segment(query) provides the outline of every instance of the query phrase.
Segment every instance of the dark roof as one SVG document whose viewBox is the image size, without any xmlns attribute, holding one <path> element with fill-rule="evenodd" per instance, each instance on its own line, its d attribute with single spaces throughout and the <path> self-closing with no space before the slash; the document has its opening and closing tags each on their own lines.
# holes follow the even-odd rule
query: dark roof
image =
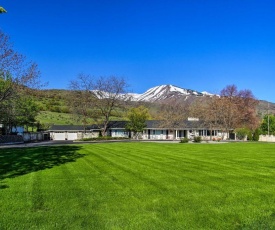
<svg viewBox="0 0 275 230">
<path fill-rule="evenodd" d="M 50 131 L 54 131 L 52 130 L 57 131 L 82 131 L 84 130 L 84 126 L 82 125 L 52 125 L 49 130 Z M 86 132 L 87 131 L 94 130 L 99 130 L 99 127 L 96 125 L 89 125 L 85 127 Z"/>
<path fill-rule="evenodd" d="M 114 128 L 120 129 L 118 128 L 124 129 L 126 127 L 127 121 L 110 121 L 108 125 L 108 128 L 111 129 L 116 129 Z"/>
<path fill-rule="evenodd" d="M 171 129 L 176 128 L 180 129 L 181 128 L 187 129 L 192 128 L 205 128 L 205 124 L 201 121 L 187 121 L 189 120 L 183 121 L 175 122 L 168 124 L 167 123 L 160 120 L 148 120 L 147 119 L 146 124 L 147 129 L 166 129 L 170 128 Z M 127 121 L 110 121 L 108 127 L 110 129 L 123 129 L 126 127 Z"/>
<path fill-rule="evenodd" d="M 184 121 L 166 122 L 159 120 L 148 120 L 147 119 L 146 124 L 147 129 L 194 129 L 207 128 L 204 122 L 195 120 L 194 121 L 186 120 Z M 82 131 L 84 130 L 84 126 L 80 125 L 54 125 L 48 130 L 51 131 Z M 110 121 L 108 125 L 108 129 L 123 129 L 126 127 L 127 121 Z M 100 128 L 99 126 L 94 124 L 95 125 L 90 125 L 86 126 L 85 130 L 87 131 L 94 130 L 99 130 Z"/>
<path fill-rule="evenodd" d="M 201 121 L 191 121 L 187 120 L 183 121 L 175 121 L 167 122 L 159 120 L 149 120 L 145 122 L 148 129 L 156 128 L 161 129 L 172 129 L 176 128 L 179 129 L 200 128 L 205 128 L 205 126 L 203 122 Z"/>
</svg>

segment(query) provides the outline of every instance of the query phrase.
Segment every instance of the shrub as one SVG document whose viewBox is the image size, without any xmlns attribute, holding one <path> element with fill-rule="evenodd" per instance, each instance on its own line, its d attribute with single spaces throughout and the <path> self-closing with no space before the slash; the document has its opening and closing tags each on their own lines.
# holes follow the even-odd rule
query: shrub
<svg viewBox="0 0 275 230">
<path fill-rule="evenodd" d="M 239 128 L 235 130 L 237 139 L 240 140 L 244 140 L 247 135 L 249 134 L 249 130 L 245 128 Z"/>
<path fill-rule="evenodd" d="M 190 140 L 186 137 L 185 137 L 181 139 L 180 142 L 181 143 L 188 143 L 189 141 Z"/>
<path fill-rule="evenodd" d="M 252 141 L 253 141 L 253 135 L 251 131 L 249 131 L 247 135 L 247 140 Z"/>
<path fill-rule="evenodd" d="M 200 143 L 202 139 L 201 140 L 201 136 L 198 136 L 194 137 L 194 142 L 199 143 Z"/>
<path fill-rule="evenodd" d="M 258 128 L 254 131 L 253 137 L 253 141 L 259 141 L 260 131 Z"/>
<path fill-rule="evenodd" d="M 63 113 L 69 113 L 70 111 L 68 107 L 66 106 L 64 106 L 60 108 L 60 111 Z"/>
</svg>

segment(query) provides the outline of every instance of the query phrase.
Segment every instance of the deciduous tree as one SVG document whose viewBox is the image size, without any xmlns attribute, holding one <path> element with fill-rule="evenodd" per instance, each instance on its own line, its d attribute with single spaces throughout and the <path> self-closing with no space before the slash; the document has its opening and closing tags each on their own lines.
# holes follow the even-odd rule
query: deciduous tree
<svg viewBox="0 0 275 230">
<path fill-rule="evenodd" d="M 72 98 L 71 104 L 75 105 L 72 107 L 82 111 L 81 113 L 85 118 L 90 117 L 94 119 L 94 120 L 101 129 L 103 137 L 107 134 L 106 132 L 110 120 L 112 115 L 120 112 L 124 108 L 125 104 L 124 100 L 127 86 L 126 81 L 122 78 L 114 76 L 106 77 L 102 77 L 96 78 L 89 75 L 81 74 L 76 80 L 71 82 L 70 88 L 74 90 L 74 95 L 79 95 Z"/>
<path fill-rule="evenodd" d="M 22 100 L 23 96 L 28 94 L 31 89 L 43 87 L 41 86 L 45 85 L 40 82 L 40 73 L 36 64 L 32 62 L 28 62 L 26 58 L 21 54 L 15 51 L 9 40 L 9 37 L 0 30 L 0 107 L 4 107 L 7 105 L 19 105 L 14 103 L 15 100 Z M 1 112 L 0 122 L 4 123 L 3 121 L 11 120 L 11 117 L 3 117 L 3 113 L 7 115 L 10 113 L 5 113 Z"/>
<path fill-rule="evenodd" d="M 260 127 L 263 134 L 267 135 L 269 133 L 271 135 L 275 135 L 275 115 L 265 115 L 262 122 Z"/>
<path fill-rule="evenodd" d="M 191 110 L 193 101 L 191 100 L 182 100 L 175 98 L 169 100 L 162 103 L 159 111 L 159 115 L 158 118 L 162 121 L 161 127 L 166 127 L 173 128 L 178 126 L 178 124 L 187 119 L 190 115 Z"/>
<path fill-rule="evenodd" d="M 149 111 L 146 107 L 142 106 L 138 106 L 140 107 L 132 108 L 127 112 L 127 118 L 130 120 L 127 122 L 126 129 L 132 132 L 133 132 L 133 136 L 134 138 L 138 138 L 138 134 L 142 132 L 146 126 L 146 119 L 147 121 L 150 117 Z"/>
<path fill-rule="evenodd" d="M 259 119 L 257 115 L 256 107 L 258 102 L 255 98 L 250 90 L 242 90 L 238 91 L 237 87 L 234 85 L 228 85 L 221 91 L 220 96 L 215 96 L 203 101 L 205 102 L 200 104 L 202 105 L 197 106 L 197 115 L 200 119 L 204 121 L 205 123 L 210 129 L 215 128 L 220 128 L 224 131 L 229 133 L 229 131 L 238 128 L 247 128 L 251 130 L 255 130 L 259 124 Z"/>
<path fill-rule="evenodd" d="M 248 128 L 252 130 L 256 129 L 259 124 L 259 119 L 257 115 L 256 107 L 258 103 L 253 94 L 250 90 L 242 90 L 238 91 L 236 85 L 229 85 L 224 88 L 221 92 L 221 103 L 223 107 L 222 120 L 224 127 L 228 130 L 231 128 Z"/>
<path fill-rule="evenodd" d="M 94 106 L 94 102 L 96 99 L 95 95 L 92 92 L 93 87 L 93 83 L 92 78 L 88 75 L 83 74 L 79 74 L 76 80 L 71 81 L 69 87 L 71 90 L 68 95 L 68 100 L 71 110 L 78 120 L 81 120 L 82 125 L 83 123 L 84 131 L 88 123 L 88 119 L 92 117 L 92 114 Z"/>
<path fill-rule="evenodd" d="M 110 120 L 112 115 L 116 115 L 116 116 L 120 114 L 121 110 L 124 110 L 125 106 L 125 100 L 124 102 L 127 86 L 127 84 L 124 78 L 120 78 L 115 76 L 111 76 L 109 77 L 101 77 L 95 80 L 93 90 L 94 93 L 98 99 L 94 101 L 94 107 L 95 109 L 93 118 L 101 128 L 103 137 L 107 135 L 106 131 Z"/>
</svg>

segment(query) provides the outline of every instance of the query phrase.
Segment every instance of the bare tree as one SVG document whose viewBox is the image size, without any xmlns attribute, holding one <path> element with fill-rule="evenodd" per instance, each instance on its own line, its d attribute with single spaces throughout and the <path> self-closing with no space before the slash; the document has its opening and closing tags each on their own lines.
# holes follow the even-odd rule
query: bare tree
<svg viewBox="0 0 275 230">
<path fill-rule="evenodd" d="M 178 126 L 182 121 L 187 119 L 190 115 L 192 102 L 191 100 L 183 99 L 182 100 L 175 98 L 173 98 L 169 100 L 162 103 L 160 109 L 159 113 L 159 117 L 158 118 L 162 121 L 160 126 L 173 128 Z"/>
<path fill-rule="evenodd" d="M 192 107 L 191 112 L 192 116 L 200 119 L 201 123 L 202 126 L 207 127 L 210 131 L 210 137 L 212 140 L 212 130 L 217 129 L 222 127 L 221 122 L 222 107 L 221 104 L 220 97 L 216 96 L 211 97 L 201 98 L 202 99 L 196 101 L 194 105 Z"/>
<path fill-rule="evenodd" d="M 125 104 L 124 100 L 127 86 L 126 81 L 122 78 L 114 76 L 94 78 L 88 75 L 81 74 L 77 80 L 71 82 L 70 87 L 74 92 L 80 96 L 72 98 L 72 103 L 73 103 L 83 110 L 81 113 L 84 117 L 90 117 L 94 119 L 94 120 L 101 129 L 103 136 L 107 135 L 106 131 L 110 120 L 112 115 L 116 115 L 124 108 Z M 76 108 L 76 106 L 73 107 Z"/>
<path fill-rule="evenodd" d="M 103 137 L 107 135 L 106 131 L 110 120 L 112 115 L 118 116 L 125 106 L 125 100 L 124 102 L 126 92 L 127 84 L 125 80 L 121 78 L 114 76 L 108 77 L 101 77 L 96 80 L 94 86 L 94 94 L 97 96 L 98 100 L 95 100 L 94 106 L 95 110 L 93 118 L 101 128 Z"/>
<path fill-rule="evenodd" d="M 239 91 L 235 85 L 227 85 L 221 92 L 219 97 L 217 96 L 212 97 L 205 101 L 205 100 L 196 106 L 196 116 L 200 118 L 209 129 L 214 129 L 220 128 L 224 131 L 228 133 L 232 130 L 238 128 L 248 128 L 252 130 L 258 127 L 259 122 L 256 111 L 256 107 L 258 102 L 254 97 L 250 90 L 243 90 Z"/>
<path fill-rule="evenodd" d="M 256 108 L 259 102 L 260 101 L 256 100 L 253 94 L 250 90 L 240 90 L 238 94 L 239 101 L 238 106 L 239 104 L 238 109 L 239 113 L 241 114 L 239 122 L 240 122 L 239 127 L 243 126 L 250 129 L 250 130 L 254 130 L 259 127 L 260 121 L 259 116 L 258 116 Z"/>
<path fill-rule="evenodd" d="M 95 95 L 92 92 L 93 86 L 93 82 L 92 78 L 88 75 L 83 74 L 79 74 L 76 80 L 71 81 L 69 87 L 71 90 L 68 95 L 68 99 L 69 105 L 74 115 L 76 115 L 77 119 L 81 120 L 82 125 L 83 123 L 84 131 L 88 123 L 88 119 L 92 117 L 92 113 L 94 105 L 94 102 L 96 99 Z"/>
<path fill-rule="evenodd" d="M 7 99 L 15 94 L 26 92 L 26 90 L 36 88 L 40 88 L 46 84 L 41 83 L 40 76 L 40 72 L 36 63 L 30 62 L 27 61 L 26 57 L 19 53 L 14 50 L 9 40 L 9 37 L 0 30 L 0 78 L 1 82 L 0 91 L 0 101 Z"/>
<path fill-rule="evenodd" d="M 242 90 L 238 91 L 237 87 L 234 85 L 227 85 L 221 92 L 221 99 L 224 113 L 223 114 L 223 123 L 227 130 L 230 128 L 240 128 L 244 127 L 252 129 L 255 129 L 258 124 L 258 119 L 256 109 L 258 102 L 255 98 L 253 94 L 250 90 Z"/>
</svg>

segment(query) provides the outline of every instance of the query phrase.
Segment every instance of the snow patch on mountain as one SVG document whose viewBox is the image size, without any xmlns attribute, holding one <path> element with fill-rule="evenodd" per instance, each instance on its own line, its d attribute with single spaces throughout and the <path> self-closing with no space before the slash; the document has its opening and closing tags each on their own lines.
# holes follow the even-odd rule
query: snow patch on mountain
<svg viewBox="0 0 275 230">
<path fill-rule="evenodd" d="M 173 85 L 161 85 L 149 89 L 144 93 L 137 97 L 137 101 L 147 101 L 149 102 L 162 100 L 174 97 L 178 97 L 192 95 L 199 96 L 203 96 L 203 94 L 197 91 L 188 89 L 181 88 Z"/>
<path fill-rule="evenodd" d="M 137 101 L 152 102 L 159 101 L 171 98 L 179 98 L 185 96 L 186 98 L 192 95 L 197 97 L 200 96 L 212 96 L 214 95 L 205 91 L 201 92 L 195 91 L 197 90 L 186 89 L 172 85 L 159 85 L 161 86 L 156 86 L 149 89 L 144 93 L 143 94 L 131 93 L 125 94 L 121 94 L 120 97 L 123 100 Z M 95 95 L 97 95 L 97 97 L 101 99 L 105 97 L 109 97 L 111 96 L 103 92 L 94 91 Z"/>
</svg>

